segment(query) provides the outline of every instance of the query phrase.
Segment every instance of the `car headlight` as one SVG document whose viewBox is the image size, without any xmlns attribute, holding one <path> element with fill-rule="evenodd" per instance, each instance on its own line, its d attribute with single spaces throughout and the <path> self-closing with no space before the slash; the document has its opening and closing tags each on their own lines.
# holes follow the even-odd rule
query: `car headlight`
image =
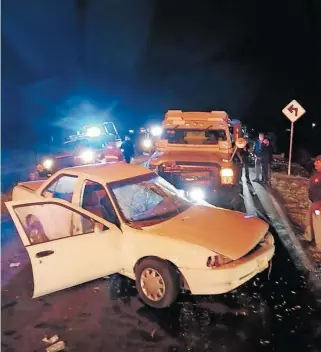
<svg viewBox="0 0 321 352">
<path fill-rule="evenodd" d="M 151 148 L 152 146 L 152 141 L 149 139 L 144 139 L 143 142 L 143 147 L 147 149 Z"/>
<path fill-rule="evenodd" d="M 151 134 L 156 137 L 161 136 L 162 132 L 163 131 L 161 126 L 153 126 L 151 129 Z"/>
<path fill-rule="evenodd" d="M 274 245 L 275 240 L 274 239 L 273 235 L 272 234 L 268 232 L 264 237 L 263 241 L 261 242 L 269 243 L 267 244 Z"/>
<path fill-rule="evenodd" d="M 91 150 L 86 150 L 84 151 L 80 154 L 80 158 L 86 163 L 93 162 L 95 158 L 95 153 Z"/>
<path fill-rule="evenodd" d="M 216 255 L 208 257 L 206 264 L 206 266 L 212 268 L 216 268 L 229 263 L 233 261 L 233 260 L 223 255 L 217 254 Z"/>
<path fill-rule="evenodd" d="M 222 168 L 220 172 L 221 176 L 221 183 L 224 184 L 232 184 L 233 182 L 233 180 L 234 172 L 232 168 Z"/>
<path fill-rule="evenodd" d="M 204 200 L 205 196 L 205 192 L 200 188 L 194 188 L 189 191 L 189 197 L 194 201 L 199 201 Z"/>
<path fill-rule="evenodd" d="M 43 163 L 43 167 L 48 170 L 50 170 L 53 166 L 54 163 L 52 159 L 45 159 Z"/>
</svg>

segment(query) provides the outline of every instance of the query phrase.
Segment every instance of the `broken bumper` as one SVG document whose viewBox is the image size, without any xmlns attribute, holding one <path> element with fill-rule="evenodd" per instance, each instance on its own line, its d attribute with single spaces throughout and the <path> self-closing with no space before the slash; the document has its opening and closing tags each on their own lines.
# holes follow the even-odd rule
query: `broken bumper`
<svg viewBox="0 0 321 352">
<path fill-rule="evenodd" d="M 231 263 L 218 268 L 210 269 L 194 269 L 180 268 L 180 270 L 183 275 L 192 294 L 198 295 L 209 294 L 220 294 L 229 292 L 245 283 L 259 273 L 267 269 L 275 251 L 275 246 L 265 243 L 255 252 Z"/>
</svg>

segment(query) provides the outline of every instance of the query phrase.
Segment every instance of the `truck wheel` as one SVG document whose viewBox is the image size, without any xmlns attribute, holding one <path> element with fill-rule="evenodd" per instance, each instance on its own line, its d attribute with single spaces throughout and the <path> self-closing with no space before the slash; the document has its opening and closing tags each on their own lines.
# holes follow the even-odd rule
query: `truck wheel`
<svg viewBox="0 0 321 352">
<path fill-rule="evenodd" d="M 154 308 L 158 308 L 159 309 L 169 307 L 176 299 L 179 293 L 180 286 L 179 285 L 179 276 L 174 267 L 168 263 L 162 260 L 149 258 L 144 260 L 137 266 L 135 271 L 136 277 L 136 285 L 139 295 L 146 304 Z"/>
</svg>

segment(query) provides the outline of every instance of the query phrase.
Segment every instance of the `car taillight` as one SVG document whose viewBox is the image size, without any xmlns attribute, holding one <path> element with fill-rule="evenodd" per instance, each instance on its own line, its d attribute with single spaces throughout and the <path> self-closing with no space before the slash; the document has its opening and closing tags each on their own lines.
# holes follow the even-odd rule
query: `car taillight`
<svg viewBox="0 0 321 352">
<path fill-rule="evenodd" d="M 219 267 L 221 266 L 229 263 L 233 260 L 225 256 L 221 255 L 215 255 L 217 256 L 212 256 L 208 257 L 206 265 L 208 266 L 206 267 L 216 268 L 214 267 Z"/>
</svg>

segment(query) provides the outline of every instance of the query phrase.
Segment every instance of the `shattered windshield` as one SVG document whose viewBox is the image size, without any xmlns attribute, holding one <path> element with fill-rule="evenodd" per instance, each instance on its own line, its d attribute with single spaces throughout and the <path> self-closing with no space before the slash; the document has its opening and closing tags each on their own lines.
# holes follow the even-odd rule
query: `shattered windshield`
<svg viewBox="0 0 321 352">
<path fill-rule="evenodd" d="M 184 211 L 192 205 L 189 201 L 180 195 L 177 189 L 176 189 L 161 177 L 160 177 L 153 174 L 145 176 L 141 176 L 120 182 L 114 183 L 110 186 L 115 199 L 122 214 L 126 221 L 131 222 L 151 221 L 156 222 L 160 222 L 171 218 Z"/>
<path fill-rule="evenodd" d="M 162 136 L 162 139 L 166 139 L 170 144 L 181 144 L 204 145 L 218 145 L 219 141 L 226 141 L 227 139 L 225 130 L 219 129 L 221 130 L 203 130 L 181 129 L 165 129 Z"/>
</svg>

